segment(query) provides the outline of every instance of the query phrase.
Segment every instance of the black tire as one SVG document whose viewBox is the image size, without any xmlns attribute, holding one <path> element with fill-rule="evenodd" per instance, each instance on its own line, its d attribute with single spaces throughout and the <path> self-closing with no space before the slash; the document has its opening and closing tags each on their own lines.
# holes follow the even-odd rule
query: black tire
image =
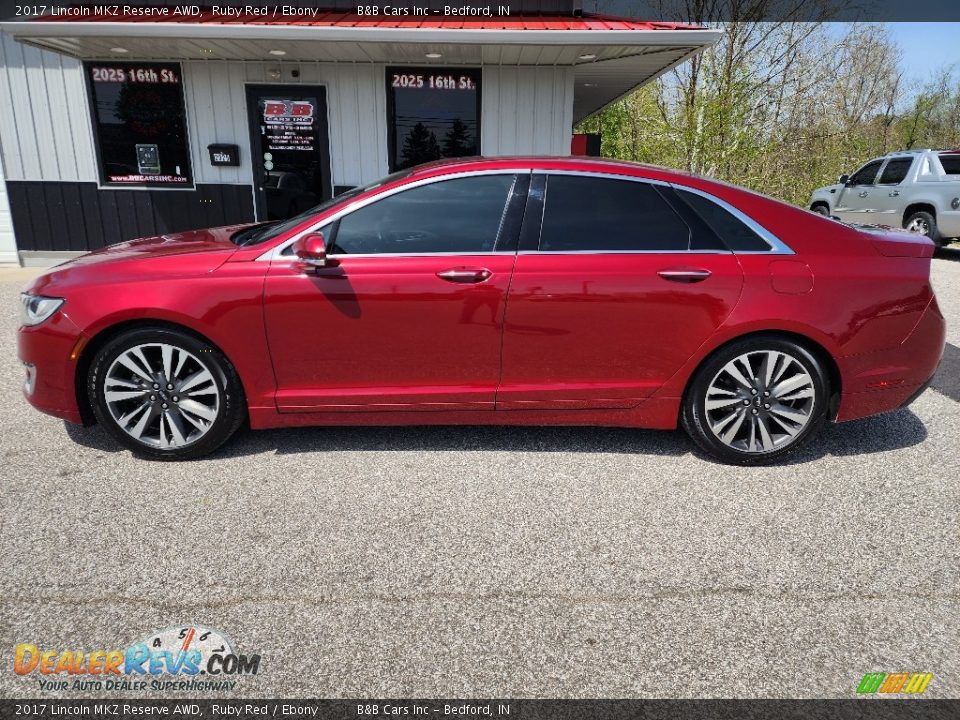
<svg viewBox="0 0 960 720">
<path fill-rule="evenodd" d="M 820 360 L 802 345 L 785 337 L 774 335 L 758 335 L 735 342 L 723 347 L 706 359 L 694 374 L 687 388 L 681 408 L 681 424 L 692 440 L 704 452 L 726 464 L 745 465 L 771 464 L 802 447 L 816 435 L 826 419 L 830 394 L 828 377 Z M 788 400 L 791 393 L 783 393 L 784 403 L 773 403 L 780 409 L 766 410 L 764 392 L 775 391 L 781 383 L 774 382 L 768 387 L 759 379 L 752 388 L 738 383 L 730 384 L 728 389 L 714 387 L 711 392 L 736 394 L 736 399 L 731 399 L 725 409 L 707 411 L 707 395 L 712 383 L 733 378 L 720 375 L 731 361 L 747 356 L 749 363 L 757 365 L 757 375 L 763 377 L 763 353 L 782 353 L 800 365 L 786 364 L 783 377 L 809 380 L 811 399 Z M 773 414 L 784 411 L 805 413 L 807 423 L 791 438 L 789 428 L 795 430 L 793 423 L 788 423 Z M 711 419 L 714 427 L 723 426 L 725 432 L 737 425 L 735 444 L 744 444 L 748 447 L 737 447 L 722 441 L 711 427 Z M 769 450 L 760 448 L 766 439 L 772 440 Z M 725 414 L 735 415 L 728 425 L 724 425 Z M 805 385 L 794 392 L 807 393 Z M 768 438 L 759 437 L 768 430 Z M 799 368 L 807 371 L 807 379 Z M 762 420 L 764 431 L 758 430 Z M 724 402 L 725 395 L 716 396 Z M 785 358 L 775 362 L 787 363 Z"/>
<path fill-rule="evenodd" d="M 920 223 L 928 229 L 923 233 L 939 247 L 944 247 L 945 240 L 939 231 L 935 216 L 927 211 L 917 211 L 910 214 L 906 219 L 904 223 L 904 229 L 910 228 L 913 223 Z"/>
<path fill-rule="evenodd" d="M 830 217 L 830 210 L 828 205 L 821 203 L 817 203 L 811 207 L 811 211 L 817 214 L 821 215 L 825 217 Z"/>
<path fill-rule="evenodd" d="M 221 352 L 203 340 L 180 330 L 155 326 L 132 329 L 118 334 L 97 351 L 88 373 L 87 384 L 89 402 L 99 424 L 121 444 L 142 458 L 170 461 L 195 459 L 209 454 L 225 443 L 236 431 L 246 418 L 246 403 L 241 383 L 233 366 Z M 192 422 L 198 421 L 207 428 L 202 430 L 190 424 L 182 409 L 168 410 L 178 402 L 184 402 L 190 391 L 184 391 L 183 399 L 165 387 L 154 390 L 132 372 L 125 380 L 111 380 L 111 388 L 119 388 L 119 392 L 137 397 L 119 402 L 108 403 L 105 392 L 105 381 L 115 363 L 115 373 L 125 372 L 125 366 L 117 358 L 138 346 L 155 368 L 159 358 L 162 371 L 162 345 L 173 346 L 177 358 L 185 356 L 182 372 L 204 377 L 202 370 L 213 376 L 197 389 L 206 390 L 204 402 L 212 402 L 210 396 L 215 396 L 216 410 L 203 409 L 214 417 L 206 421 L 191 412 Z M 157 437 L 173 437 L 170 412 L 176 413 L 176 423 L 184 443 L 179 447 L 164 447 L 139 440 L 125 430 L 114 416 L 114 412 L 124 413 L 121 417 L 130 417 L 129 426 L 136 427 L 135 419 L 154 413 L 146 428 L 158 427 Z M 139 416 L 130 416 L 125 412 L 125 407 L 145 408 Z M 126 393 L 127 386 L 114 384 L 135 381 L 147 389 L 133 388 Z M 189 433 L 199 434 L 191 441 Z"/>
</svg>

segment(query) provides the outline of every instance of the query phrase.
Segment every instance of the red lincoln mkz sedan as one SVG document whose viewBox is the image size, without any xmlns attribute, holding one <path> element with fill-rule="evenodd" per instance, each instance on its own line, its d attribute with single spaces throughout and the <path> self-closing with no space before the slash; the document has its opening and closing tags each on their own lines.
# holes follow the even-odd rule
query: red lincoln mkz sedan
<svg viewBox="0 0 960 720">
<path fill-rule="evenodd" d="M 700 448 L 723 461 L 744 464 L 774 461 L 811 438 L 824 422 L 856 419 L 906 406 L 928 385 L 944 349 L 945 325 L 928 278 L 934 245 L 922 236 L 845 225 L 739 188 L 660 168 L 594 159 L 507 158 L 462 160 L 425 165 L 347 193 L 287 221 L 197 231 L 126 242 L 78 258 L 37 279 L 24 295 L 18 354 L 26 369 L 25 396 L 36 408 L 74 423 L 100 422 L 119 442 L 146 458 L 187 459 L 211 453 L 247 421 L 254 428 L 305 425 L 460 424 L 593 425 L 672 429 L 681 423 Z"/>
</svg>

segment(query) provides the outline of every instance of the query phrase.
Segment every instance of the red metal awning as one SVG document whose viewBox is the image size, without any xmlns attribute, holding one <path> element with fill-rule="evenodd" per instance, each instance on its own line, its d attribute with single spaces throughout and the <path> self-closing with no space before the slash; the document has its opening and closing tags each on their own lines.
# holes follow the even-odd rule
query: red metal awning
<svg viewBox="0 0 960 720">
<path fill-rule="evenodd" d="M 372 18 L 345 12 L 322 12 L 315 16 L 306 16 L 246 14 L 226 15 L 208 9 L 192 16 L 172 15 L 47 15 L 36 18 L 31 22 L 82 22 L 211 25 L 244 25 L 316 27 L 475 30 L 504 31 L 602 31 L 701 30 L 702 26 L 681 23 L 653 22 L 596 14 L 572 16 L 542 14 L 492 18 L 476 17 L 415 17 L 405 16 Z"/>
</svg>

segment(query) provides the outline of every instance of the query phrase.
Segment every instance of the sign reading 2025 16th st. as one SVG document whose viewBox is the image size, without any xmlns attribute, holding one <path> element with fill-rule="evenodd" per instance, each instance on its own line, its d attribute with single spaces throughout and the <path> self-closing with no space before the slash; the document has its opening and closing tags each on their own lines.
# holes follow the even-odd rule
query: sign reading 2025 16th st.
<svg viewBox="0 0 960 720">
<path fill-rule="evenodd" d="M 174 67 L 132 66 L 127 68 L 118 66 L 105 67 L 93 65 L 90 69 L 92 82 L 104 82 L 157 83 L 176 84 L 180 82 L 178 70 Z"/>
<path fill-rule="evenodd" d="M 85 650 L 74 648 L 44 648 L 32 643 L 18 643 L 14 650 L 14 672 L 20 676 L 35 676 L 41 690 L 61 692 L 66 691 L 169 691 L 210 692 L 234 690 L 240 677 L 259 674 L 261 655 L 242 653 L 219 631 L 197 625 L 172 626 L 150 634 L 124 648 Z"/>
</svg>

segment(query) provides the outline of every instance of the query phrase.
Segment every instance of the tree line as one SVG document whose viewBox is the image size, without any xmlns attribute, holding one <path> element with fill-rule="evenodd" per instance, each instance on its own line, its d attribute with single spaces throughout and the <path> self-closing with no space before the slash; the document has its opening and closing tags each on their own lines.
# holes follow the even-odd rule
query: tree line
<svg viewBox="0 0 960 720">
<path fill-rule="evenodd" d="M 883 24 L 856 23 L 731 21 L 716 25 L 725 31 L 718 44 L 578 125 L 576 132 L 602 132 L 602 155 L 686 170 L 740 185 L 805 207 L 812 190 L 856 169 L 866 160 L 895 150 L 960 147 L 960 82 L 956 68 L 948 65 L 922 83 L 904 75 L 901 52 Z"/>
</svg>

